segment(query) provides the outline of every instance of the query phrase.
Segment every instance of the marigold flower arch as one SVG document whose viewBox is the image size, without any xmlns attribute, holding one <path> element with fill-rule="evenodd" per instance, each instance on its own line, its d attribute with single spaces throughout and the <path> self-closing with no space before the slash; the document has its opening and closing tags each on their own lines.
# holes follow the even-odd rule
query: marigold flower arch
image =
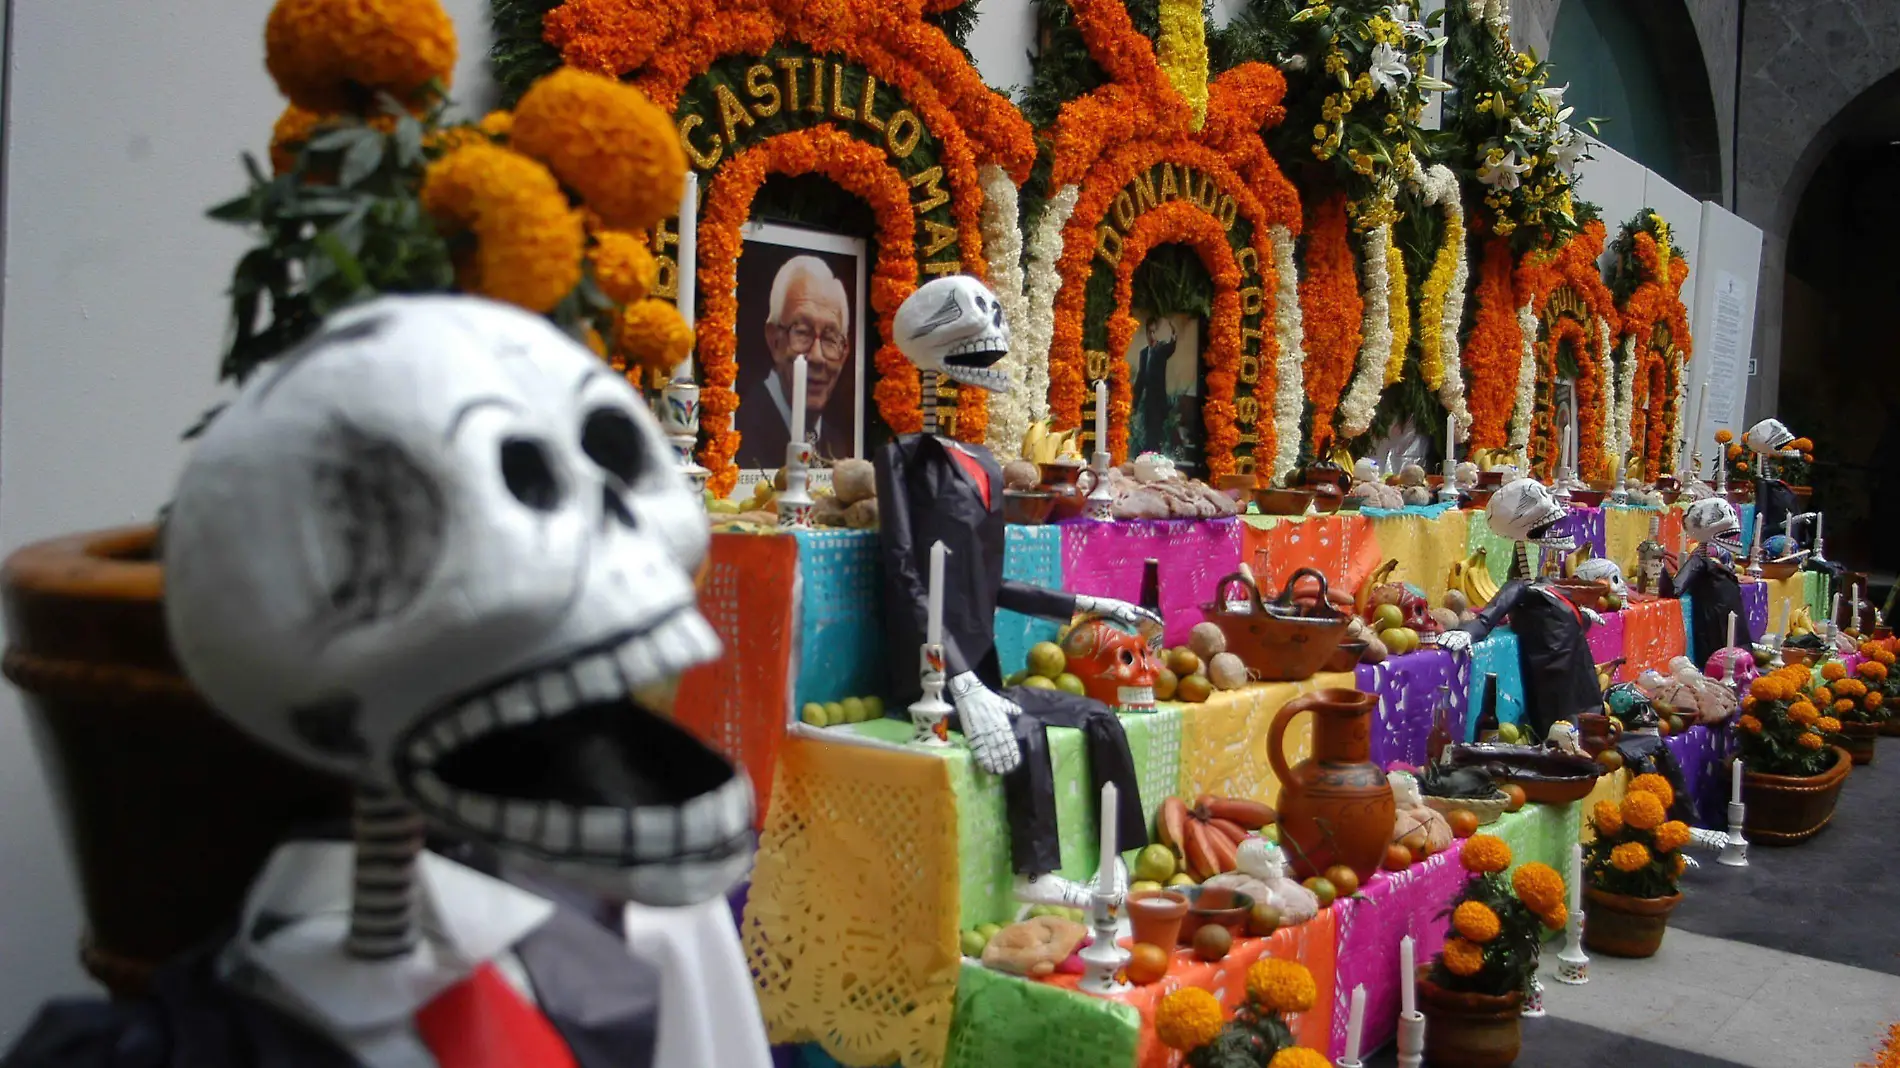
<svg viewBox="0 0 1900 1068">
<path fill-rule="evenodd" d="M 1610 408 L 1614 403 L 1610 342 L 1622 325 L 1610 291 L 1603 281 L 1597 263 L 1604 250 L 1605 228 L 1601 221 L 1593 221 L 1557 249 L 1531 252 L 1523 257 L 1515 270 L 1514 285 L 1518 304 L 1528 306 L 1542 329 L 1535 342 L 1539 392 L 1534 412 L 1529 449 L 1537 475 L 1547 479 L 1555 472 L 1562 434 L 1555 417 L 1554 386 L 1559 376 L 1559 358 L 1562 346 L 1570 345 L 1578 367 L 1576 391 L 1579 475 L 1586 480 L 1608 480 L 1614 451 L 1605 435 Z"/>
<path fill-rule="evenodd" d="M 1624 358 L 1636 361 L 1627 371 L 1631 379 L 1629 442 L 1632 451 L 1640 450 L 1643 478 L 1651 479 L 1673 464 L 1680 435 L 1682 370 L 1693 352 L 1687 309 L 1679 292 L 1689 272 L 1689 264 L 1645 229 L 1635 229 L 1631 237 L 1640 282 L 1622 306 L 1620 338 L 1634 343 L 1634 352 Z"/>
</svg>

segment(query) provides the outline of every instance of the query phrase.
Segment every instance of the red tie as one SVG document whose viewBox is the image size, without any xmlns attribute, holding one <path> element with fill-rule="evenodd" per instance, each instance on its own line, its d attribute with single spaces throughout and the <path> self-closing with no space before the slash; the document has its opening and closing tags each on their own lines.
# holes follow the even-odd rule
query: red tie
<svg viewBox="0 0 1900 1068">
<path fill-rule="evenodd" d="M 544 1015 L 520 996 L 490 963 L 484 963 L 465 979 L 439 995 L 416 1013 L 415 1028 L 441 1068 L 577 1068 L 568 1046 Z"/>
<path fill-rule="evenodd" d="M 976 459 L 953 445 L 946 445 L 947 450 L 962 470 L 975 484 L 979 491 L 984 504 L 989 507 L 991 494 L 988 476 L 982 464 Z"/>
</svg>

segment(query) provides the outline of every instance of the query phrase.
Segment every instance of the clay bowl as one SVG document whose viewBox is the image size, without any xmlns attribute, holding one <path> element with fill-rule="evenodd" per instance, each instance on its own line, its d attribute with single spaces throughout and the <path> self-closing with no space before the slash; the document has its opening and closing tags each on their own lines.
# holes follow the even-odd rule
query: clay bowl
<svg viewBox="0 0 1900 1068">
<path fill-rule="evenodd" d="M 1322 667 L 1323 672 L 1347 672 L 1354 671 L 1369 643 L 1363 640 L 1342 641 Z"/>
<path fill-rule="evenodd" d="M 1245 474 L 1230 474 L 1219 476 L 1216 485 L 1216 489 L 1236 501 L 1242 502 L 1246 501 L 1256 486 L 1256 476 L 1250 473 Z"/>
<path fill-rule="evenodd" d="M 1046 523 L 1056 504 L 1056 494 L 1041 490 L 1006 490 L 1004 494 L 1004 515 L 1007 523 L 1025 525 L 1040 525 Z"/>
<path fill-rule="evenodd" d="M 1262 515 L 1303 515 L 1316 498 L 1312 490 L 1271 487 L 1265 488 L 1258 487 L 1253 490 L 1254 505 Z"/>
<path fill-rule="evenodd" d="M 1495 489 L 1503 485 L 1503 473 L 1500 469 L 1490 471 L 1479 471 L 1477 487 L 1484 489 Z"/>
<path fill-rule="evenodd" d="M 1587 608 L 1600 611 L 1605 598 L 1610 592 L 1609 584 L 1599 581 L 1580 581 L 1572 579 L 1554 582 L 1550 585 L 1580 609 Z"/>
<path fill-rule="evenodd" d="M 1763 563 L 1762 568 L 1762 576 L 1765 580 L 1778 581 L 1790 578 L 1800 570 L 1801 564 L 1797 562 L 1787 562 L 1783 563 Z"/>
<path fill-rule="evenodd" d="M 1180 944 L 1191 944 L 1195 934 L 1202 925 L 1213 924 L 1226 927 L 1236 936 L 1244 935 L 1246 921 L 1254 903 L 1252 896 L 1224 887 L 1185 886 L 1171 889 L 1188 899 L 1188 910 L 1181 927 L 1179 936 Z"/>
<path fill-rule="evenodd" d="M 1781 650 L 1782 662 L 1787 665 L 1799 665 L 1812 666 L 1817 658 L 1817 652 L 1812 649 L 1784 644 Z"/>
<path fill-rule="evenodd" d="M 1319 491 L 1313 492 L 1313 510 L 1322 514 L 1330 514 L 1338 512 L 1342 505 L 1344 498 L 1342 493 Z"/>
<path fill-rule="evenodd" d="M 1593 490 L 1571 489 L 1571 503 L 1576 506 L 1583 507 L 1593 507 L 1600 506 L 1607 495 L 1601 491 Z"/>
</svg>

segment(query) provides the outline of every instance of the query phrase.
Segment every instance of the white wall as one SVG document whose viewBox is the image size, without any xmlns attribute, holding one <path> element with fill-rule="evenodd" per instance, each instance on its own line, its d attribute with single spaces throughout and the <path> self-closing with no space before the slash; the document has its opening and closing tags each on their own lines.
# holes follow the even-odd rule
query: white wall
<svg viewBox="0 0 1900 1068">
<path fill-rule="evenodd" d="M 221 294 L 244 239 L 238 231 L 204 220 L 203 209 L 242 190 L 241 150 L 263 151 L 281 103 L 262 67 L 262 31 L 268 0 L 200 0 L 164 4 L 118 0 L 30 0 L 16 5 L 7 60 L 11 79 L 6 141 L 4 322 L 0 330 L 0 552 L 49 534 L 147 520 L 166 497 L 184 454 L 179 435 L 214 401 L 217 357 L 226 317 Z M 45 787 L 14 690 L 0 685 L 0 996 L 0 1049 L 10 1044 L 41 999 L 89 988 L 75 960 L 80 911 Z M 485 0 L 445 0 L 462 36 L 461 97 L 482 96 L 479 74 L 486 43 Z"/>
</svg>

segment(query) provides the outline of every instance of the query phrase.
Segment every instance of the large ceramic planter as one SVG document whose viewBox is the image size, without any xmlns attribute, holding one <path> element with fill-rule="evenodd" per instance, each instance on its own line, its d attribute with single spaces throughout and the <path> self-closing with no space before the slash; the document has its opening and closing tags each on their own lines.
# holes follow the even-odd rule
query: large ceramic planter
<svg viewBox="0 0 1900 1068">
<path fill-rule="evenodd" d="M 1416 987 L 1419 1008 L 1426 1017 L 1424 1060 L 1432 1068 L 1506 1068 L 1516 1062 L 1521 1046 L 1522 992 L 1515 992 L 1503 997 L 1455 992 L 1439 986 L 1429 979 L 1430 967 L 1420 967 Z"/>
<path fill-rule="evenodd" d="M 1875 760 L 1876 742 L 1882 731 L 1882 725 L 1874 723 L 1842 722 L 1842 746 L 1850 755 L 1854 765 L 1869 765 Z"/>
<path fill-rule="evenodd" d="M 1583 942 L 1585 950 L 1611 956 L 1629 958 L 1645 958 L 1653 956 L 1660 947 L 1669 916 L 1682 899 L 1681 893 L 1655 898 L 1634 897 L 1609 893 L 1593 888 L 1587 888 Z"/>
<path fill-rule="evenodd" d="M 1900 736 L 1900 715 L 1892 715 L 1880 725 L 1880 733 L 1886 736 Z"/>
<path fill-rule="evenodd" d="M 1804 841 L 1824 829 L 1833 815 L 1841 788 L 1852 768 L 1852 758 L 1846 750 L 1836 746 L 1831 751 L 1837 756 L 1834 765 L 1818 775 L 1805 777 L 1772 775 L 1746 771 L 1743 784 L 1743 799 L 1746 806 L 1745 833 L 1750 841 L 1766 845 L 1791 845 Z"/>
<path fill-rule="evenodd" d="M 82 939 L 82 958 L 89 971 L 117 995 L 140 993 L 153 966 L 234 923 L 244 892 L 271 848 L 293 826 L 349 816 L 349 795 L 344 785 L 265 749 L 215 714 L 180 674 L 167 639 L 161 607 L 162 574 L 154 559 L 155 529 L 148 526 L 68 536 L 27 546 L 9 557 L 0 573 L 8 637 L 3 673 L 24 692 L 29 721 L 77 866 L 87 930 Z"/>
</svg>

